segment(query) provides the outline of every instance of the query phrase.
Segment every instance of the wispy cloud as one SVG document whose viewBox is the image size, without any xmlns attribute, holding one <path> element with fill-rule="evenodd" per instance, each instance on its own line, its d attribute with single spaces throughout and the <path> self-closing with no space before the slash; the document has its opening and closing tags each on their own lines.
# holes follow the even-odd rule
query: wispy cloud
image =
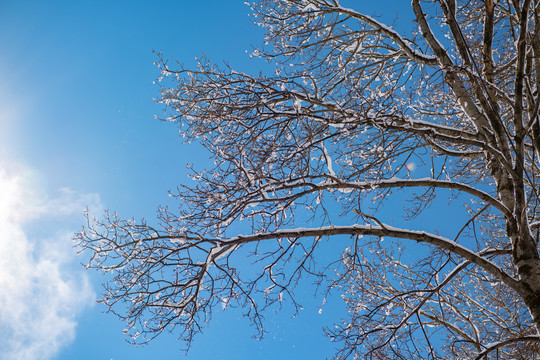
<svg viewBox="0 0 540 360">
<path fill-rule="evenodd" d="M 42 360 L 51 359 L 64 346 L 70 343 L 75 338 L 76 316 L 86 307 L 92 304 L 95 296 L 88 279 L 79 267 L 72 248 L 71 235 L 77 228 L 84 207 L 99 208 L 99 199 L 97 195 L 80 194 L 68 189 L 60 189 L 52 197 L 45 194 L 36 181 L 36 176 L 31 170 L 19 164 L 0 162 L 0 338 L 0 352 L 4 360 Z"/>
</svg>

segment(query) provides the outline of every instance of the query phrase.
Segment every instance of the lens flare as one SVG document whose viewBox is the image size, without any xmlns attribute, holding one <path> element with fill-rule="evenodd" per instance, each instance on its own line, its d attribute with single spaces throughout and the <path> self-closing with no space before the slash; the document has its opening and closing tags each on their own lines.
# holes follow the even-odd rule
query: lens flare
<svg viewBox="0 0 540 360">
<path fill-rule="evenodd" d="M 413 162 L 411 162 L 405 165 L 406 169 L 410 172 L 415 170 L 416 168 L 416 164 Z"/>
</svg>

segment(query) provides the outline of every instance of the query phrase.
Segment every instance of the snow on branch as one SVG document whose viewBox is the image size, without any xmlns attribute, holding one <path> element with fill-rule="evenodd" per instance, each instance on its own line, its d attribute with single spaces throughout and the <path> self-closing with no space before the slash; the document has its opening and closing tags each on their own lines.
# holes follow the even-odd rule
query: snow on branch
<svg viewBox="0 0 540 360">
<path fill-rule="evenodd" d="M 334 8 L 330 8 L 330 11 L 335 11 L 341 14 L 346 15 L 359 20 L 372 26 L 393 40 L 402 50 L 408 57 L 415 61 L 428 65 L 434 65 L 438 64 L 437 57 L 433 55 L 427 55 L 413 48 L 411 43 L 403 38 L 397 31 L 370 16 L 358 12 L 352 9 L 339 6 Z"/>
<path fill-rule="evenodd" d="M 519 293 L 523 293 L 522 285 L 515 279 L 504 271 L 498 266 L 492 262 L 467 248 L 449 239 L 422 231 L 417 231 L 398 228 L 384 224 L 382 226 L 368 225 L 360 225 L 357 224 L 348 226 L 328 226 L 317 228 L 280 229 L 273 232 L 249 235 L 238 235 L 226 240 L 220 240 L 223 244 L 234 245 L 261 241 L 270 239 L 312 237 L 316 237 L 338 235 L 371 235 L 381 237 L 391 237 L 412 240 L 422 243 L 433 245 L 437 247 L 451 252 L 479 266 L 494 276 Z"/>
<path fill-rule="evenodd" d="M 489 353 L 498 349 L 504 347 L 513 343 L 522 342 L 527 342 L 540 343 L 540 336 L 536 335 L 530 335 L 528 336 L 522 336 L 492 343 L 484 345 L 483 346 L 485 349 L 479 353 L 474 359 L 477 360 L 486 359 Z"/>
</svg>

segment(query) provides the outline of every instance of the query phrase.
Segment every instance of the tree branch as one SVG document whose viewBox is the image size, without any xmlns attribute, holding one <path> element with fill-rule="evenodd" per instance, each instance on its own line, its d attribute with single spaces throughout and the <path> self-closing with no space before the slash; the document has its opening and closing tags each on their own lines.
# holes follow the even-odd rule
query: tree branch
<svg viewBox="0 0 540 360">
<path fill-rule="evenodd" d="M 482 268 L 500 280 L 519 294 L 524 293 L 521 283 L 509 275 L 499 267 L 489 260 L 453 241 L 437 235 L 430 234 L 424 231 L 416 231 L 397 228 L 385 224 L 384 226 L 362 225 L 355 224 L 350 226 L 331 226 L 316 228 L 279 229 L 273 232 L 249 235 L 238 235 L 229 239 L 211 239 L 227 247 L 271 239 L 288 238 L 313 237 L 317 237 L 337 235 L 371 235 L 381 237 L 385 236 L 411 240 L 436 246 L 439 248 L 449 251 L 461 257 Z"/>
</svg>

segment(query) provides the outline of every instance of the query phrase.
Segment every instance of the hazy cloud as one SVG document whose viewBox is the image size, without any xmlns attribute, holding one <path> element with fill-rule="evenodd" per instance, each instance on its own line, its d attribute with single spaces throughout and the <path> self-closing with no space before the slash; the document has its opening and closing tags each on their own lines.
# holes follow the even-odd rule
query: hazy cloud
<svg viewBox="0 0 540 360">
<path fill-rule="evenodd" d="M 82 211 L 86 206 L 96 209 L 100 208 L 98 195 L 80 194 L 68 189 L 60 189 L 52 196 L 48 196 L 36 181 L 39 177 L 29 169 L 19 164 L 7 164 L 0 161 L 0 337 L 0 352 L 4 360 L 43 360 L 52 358 L 62 346 L 69 344 L 75 338 L 76 317 L 84 308 L 91 305 L 95 297 L 88 279 L 77 264 L 81 261 L 76 259 L 71 240 L 72 233 L 79 229 L 82 218 Z"/>
</svg>

